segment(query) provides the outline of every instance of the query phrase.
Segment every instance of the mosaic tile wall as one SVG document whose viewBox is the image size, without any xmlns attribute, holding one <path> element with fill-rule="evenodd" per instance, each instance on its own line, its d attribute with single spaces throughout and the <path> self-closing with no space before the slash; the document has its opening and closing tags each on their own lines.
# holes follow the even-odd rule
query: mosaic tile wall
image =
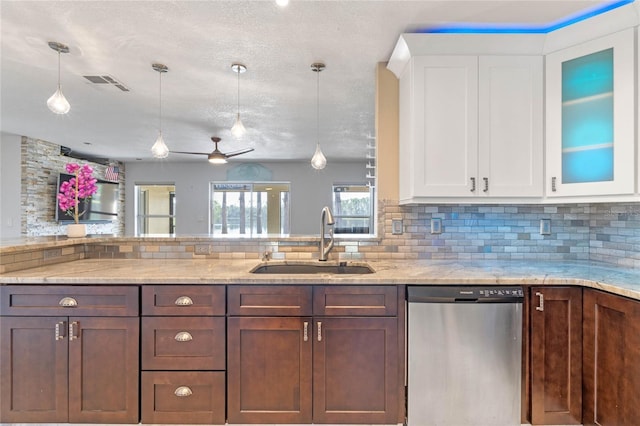
<svg viewBox="0 0 640 426">
<path fill-rule="evenodd" d="M 21 234 L 28 236 L 53 235 L 66 235 L 66 225 L 61 225 L 55 221 L 57 182 L 58 173 L 65 172 L 65 165 L 70 162 L 86 163 L 86 161 L 78 160 L 60 155 L 60 146 L 49 142 L 23 137 L 21 144 L 22 167 L 21 174 L 21 204 L 23 208 L 23 213 L 21 219 Z M 121 220 L 117 222 L 87 224 L 87 233 L 92 234 L 101 234 L 124 235 L 124 184 L 125 174 L 124 165 L 119 162 L 120 206 L 119 216 Z M 94 175 L 99 178 L 104 176 L 106 166 L 90 163 L 95 170 Z"/>
<path fill-rule="evenodd" d="M 627 204 L 612 204 L 592 205 L 590 217 L 590 259 L 632 267 L 640 269 L 640 203 L 629 203 Z"/>
<path fill-rule="evenodd" d="M 385 216 L 385 234 L 383 244 L 394 257 L 407 259 L 451 259 L 470 260 L 487 259 L 510 260 L 588 260 L 590 256 L 590 222 L 592 206 L 587 204 L 570 205 L 466 205 L 416 206 L 384 206 Z M 402 219 L 405 233 L 401 235 L 391 235 L 391 219 Z M 550 219 L 550 235 L 540 235 L 540 219 Z M 431 219 L 440 219 L 442 233 L 431 233 Z"/>
</svg>

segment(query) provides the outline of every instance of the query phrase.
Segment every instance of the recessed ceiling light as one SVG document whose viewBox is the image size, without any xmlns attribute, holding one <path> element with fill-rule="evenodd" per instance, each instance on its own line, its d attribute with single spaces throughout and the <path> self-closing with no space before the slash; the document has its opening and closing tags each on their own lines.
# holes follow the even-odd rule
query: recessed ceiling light
<svg viewBox="0 0 640 426">
<path fill-rule="evenodd" d="M 276 0 L 276 4 L 281 7 L 284 7 L 288 5 L 289 4 L 289 0 Z"/>
</svg>

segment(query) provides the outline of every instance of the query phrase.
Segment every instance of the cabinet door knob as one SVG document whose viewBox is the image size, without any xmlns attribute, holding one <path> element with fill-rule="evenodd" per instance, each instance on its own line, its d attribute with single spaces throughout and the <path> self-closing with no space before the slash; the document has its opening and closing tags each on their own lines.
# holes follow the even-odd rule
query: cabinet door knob
<svg viewBox="0 0 640 426">
<path fill-rule="evenodd" d="M 175 300 L 174 304 L 178 306 L 188 306 L 193 305 L 193 301 L 190 297 L 186 296 L 180 296 Z"/>
<path fill-rule="evenodd" d="M 176 388 L 174 392 L 175 395 L 179 397 L 186 397 L 191 396 L 193 392 L 192 391 L 189 387 L 185 386 L 181 386 L 177 388 Z"/>
<path fill-rule="evenodd" d="M 470 192 L 475 192 L 476 188 L 476 178 L 474 177 L 472 177 L 470 178 L 471 182 L 471 187 Z"/>
<path fill-rule="evenodd" d="M 539 304 L 535 309 L 538 311 L 544 311 L 544 297 L 542 293 L 540 292 L 536 292 L 536 296 L 540 297 L 539 298 Z"/>
<path fill-rule="evenodd" d="M 59 301 L 59 305 L 63 307 L 76 307 L 79 305 L 78 304 L 77 300 L 72 297 L 64 297 Z"/>
<path fill-rule="evenodd" d="M 193 340 L 193 336 L 190 333 L 185 331 L 180 331 L 182 332 L 178 332 L 175 336 L 174 339 L 179 342 L 184 342 Z"/>
</svg>

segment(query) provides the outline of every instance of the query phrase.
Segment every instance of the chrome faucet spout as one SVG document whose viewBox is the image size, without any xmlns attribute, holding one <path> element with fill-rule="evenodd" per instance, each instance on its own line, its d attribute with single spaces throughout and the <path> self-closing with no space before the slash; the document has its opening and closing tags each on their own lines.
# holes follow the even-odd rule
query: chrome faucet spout
<svg viewBox="0 0 640 426">
<path fill-rule="evenodd" d="M 326 261 L 330 252 L 334 245 L 334 231 L 332 226 L 329 230 L 329 242 L 327 243 L 325 239 L 325 221 L 327 225 L 333 226 L 335 222 L 333 215 L 329 207 L 325 206 L 321 212 L 321 223 L 320 240 L 319 261 Z"/>
</svg>

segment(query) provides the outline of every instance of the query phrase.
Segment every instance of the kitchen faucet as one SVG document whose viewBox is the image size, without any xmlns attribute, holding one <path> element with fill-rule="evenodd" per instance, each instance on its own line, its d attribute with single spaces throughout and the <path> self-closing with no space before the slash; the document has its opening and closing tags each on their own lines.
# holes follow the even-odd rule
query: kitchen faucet
<svg viewBox="0 0 640 426">
<path fill-rule="evenodd" d="M 329 207 L 325 206 L 321 212 L 321 221 L 320 242 L 319 261 L 326 261 L 328 254 L 334 246 L 334 233 L 333 226 L 335 222 L 333 215 Z M 325 240 L 325 219 L 327 224 L 332 226 L 329 230 L 329 234 L 330 238 L 328 245 Z"/>
</svg>

